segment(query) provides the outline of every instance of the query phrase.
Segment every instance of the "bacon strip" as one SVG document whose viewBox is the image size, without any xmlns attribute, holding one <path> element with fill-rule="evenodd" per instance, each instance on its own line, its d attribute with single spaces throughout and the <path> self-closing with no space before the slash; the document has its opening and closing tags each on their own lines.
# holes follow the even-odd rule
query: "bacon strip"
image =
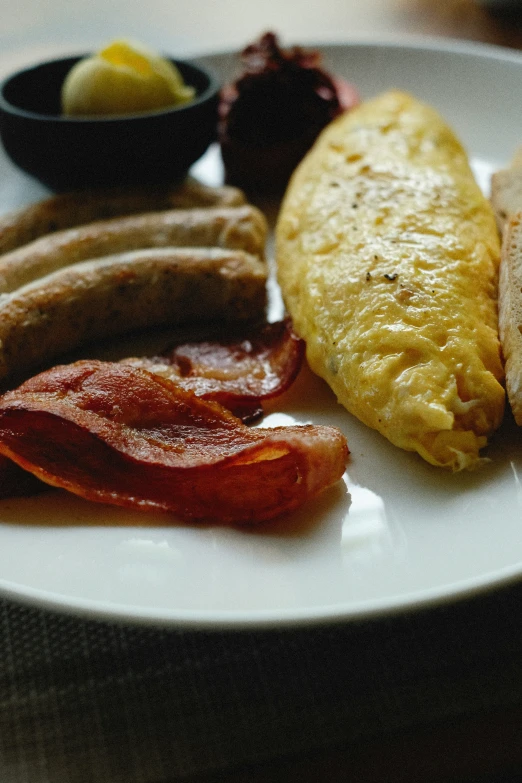
<svg viewBox="0 0 522 783">
<path fill-rule="evenodd" d="M 348 452 L 345 438 L 337 428 L 307 425 L 266 429 L 249 429 L 219 404 L 205 401 L 148 371 L 119 363 L 84 361 L 54 368 L 35 377 L 0 398 L 0 452 L 48 484 L 61 487 L 90 500 L 146 510 L 169 511 L 186 520 L 202 520 L 225 523 L 255 523 L 291 511 L 342 477 Z"/>
<path fill-rule="evenodd" d="M 18 497 L 26 497 L 38 494 L 49 489 L 49 486 L 38 480 L 33 474 L 26 471 L 10 459 L 0 454 L 0 499 Z"/>
<path fill-rule="evenodd" d="M 132 358 L 123 361 L 174 381 L 184 389 L 192 390 L 198 397 L 218 402 L 245 422 L 251 422 L 263 415 L 261 401 L 275 397 L 288 389 L 298 375 L 304 356 L 305 344 L 293 333 L 290 318 L 266 326 L 240 338 L 230 338 L 214 341 L 189 342 L 175 346 L 163 356 Z"/>
</svg>

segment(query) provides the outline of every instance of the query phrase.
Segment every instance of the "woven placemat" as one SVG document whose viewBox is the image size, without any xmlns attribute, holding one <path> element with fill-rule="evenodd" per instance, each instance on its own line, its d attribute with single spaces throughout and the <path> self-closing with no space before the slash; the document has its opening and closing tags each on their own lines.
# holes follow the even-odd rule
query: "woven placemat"
<svg viewBox="0 0 522 783">
<path fill-rule="evenodd" d="M 468 601 L 417 613 L 369 622 L 311 628 L 256 632 L 193 632 L 126 627 L 58 615 L 4 601 L 0 605 L 0 780 L 4 783 L 73 783 L 91 780 L 101 783 L 167 783 L 202 773 L 252 764 L 306 751 L 324 749 L 450 716 L 522 703 L 522 587 L 518 585 Z"/>
</svg>

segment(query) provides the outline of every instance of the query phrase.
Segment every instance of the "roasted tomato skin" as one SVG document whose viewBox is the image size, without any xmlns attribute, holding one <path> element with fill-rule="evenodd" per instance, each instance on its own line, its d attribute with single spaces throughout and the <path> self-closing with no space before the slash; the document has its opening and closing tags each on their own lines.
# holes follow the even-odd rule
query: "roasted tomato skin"
<svg viewBox="0 0 522 783">
<path fill-rule="evenodd" d="M 244 49 L 241 54 L 243 73 L 238 79 L 223 88 L 220 101 L 218 134 L 225 170 L 226 181 L 255 193 L 279 193 L 283 191 L 292 172 L 325 126 L 341 113 L 352 108 L 360 100 L 356 90 L 348 81 L 330 75 L 322 66 L 320 52 L 299 47 L 283 49 L 274 33 L 268 32 Z"/>
</svg>

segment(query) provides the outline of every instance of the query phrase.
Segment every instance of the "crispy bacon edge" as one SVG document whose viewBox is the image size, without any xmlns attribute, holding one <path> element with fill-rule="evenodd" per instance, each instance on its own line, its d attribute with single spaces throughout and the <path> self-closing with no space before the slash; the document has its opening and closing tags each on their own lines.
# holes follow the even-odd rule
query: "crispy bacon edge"
<svg viewBox="0 0 522 783">
<path fill-rule="evenodd" d="M 231 524 L 253 524 L 292 511 L 342 477 L 349 451 L 344 435 L 335 427 L 304 425 L 266 429 L 250 429 L 220 405 L 203 400 L 169 381 L 139 368 L 112 362 L 82 361 L 41 373 L 0 398 L 0 453 L 45 482 L 93 501 L 146 510 L 173 512 L 179 519 Z"/>
<path fill-rule="evenodd" d="M 252 423 L 263 415 L 262 401 L 274 398 L 288 389 L 297 377 L 303 362 L 305 351 L 305 342 L 294 333 L 290 317 L 279 321 L 266 324 L 259 330 L 219 340 L 203 340 L 180 343 L 159 356 L 128 358 L 121 361 L 173 380 L 184 389 L 193 391 L 197 396 L 220 403 L 245 423 Z"/>
</svg>

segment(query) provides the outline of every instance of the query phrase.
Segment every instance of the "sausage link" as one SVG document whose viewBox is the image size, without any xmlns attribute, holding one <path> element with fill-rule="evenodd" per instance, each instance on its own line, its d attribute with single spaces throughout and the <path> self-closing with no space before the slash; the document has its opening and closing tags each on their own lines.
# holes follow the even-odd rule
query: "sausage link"
<svg viewBox="0 0 522 783">
<path fill-rule="evenodd" d="M 0 293 L 8 293 L 39 278 L 72 264 L 76 264 L 82 261 L 134 250 L 157 247 L 219 247 L 244 250 L 252 254 L 262 256 L 267 236 L 267 222 L 261 211 L 250 205 L 235 207 L 220 207 L 154 212 L 93 222 L 86 225 L 58 232 L 42 237 L 0 257 Z"/>
<path fill-rule="evenodd" d="M 49 233 L 98 220 L 125 215 L 166 209 L 220 206 L 236 206 L 247 202 L 243 192 L 231 186 L 209 187 L 190 177 L 182 183 L 172 186 L 136 187 L 78 191 L 56 195 L 4 215 L 0 219 L 0 254 L 8 252 Z"/>
<path fill-rule="evenodd" d="M 83 262 L 60 270 L 22 288 L 0 300 L 0 380 L 2 384 L 13 377 L 20 379 L 26 371 L 45 365 L 49 367 L 57 357 L 98 339 L 128 334 L 134 331 L 157 327 L 219 322 L 247 321 L 262 318 L 265 314 L 267 267 L 260 259 L 247 253 L 216 248 L 160 248 L 135 251 Z"/>
</svg>

